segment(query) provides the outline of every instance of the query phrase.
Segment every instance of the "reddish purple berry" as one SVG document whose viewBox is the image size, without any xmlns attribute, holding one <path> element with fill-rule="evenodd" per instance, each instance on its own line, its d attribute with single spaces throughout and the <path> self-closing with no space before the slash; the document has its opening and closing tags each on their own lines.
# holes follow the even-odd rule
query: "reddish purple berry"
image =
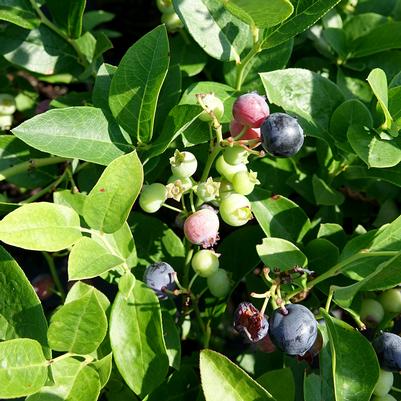
<svg viewBox="0 0 401 401">
<path fill-rule="evenodd" d="M 47 274 L 41 274 L 37 276 L 32 280 L 32 285 L 34 289 L 40 300 L 45 300 L 51 297 L 54 291 L 54 282 L 51 276 Z"/>
<path fill-rule="evenodd" d="M 243 140 L 261 139 L 261 135 L 260 128 L 248 128 L 245 133 L 240 139 Z M 239 135 L 242 131 L 244 127 L 245 126 L 241 124 L 237 121 L 236 120 L 232 120 L 230 124 L 230 131 L 231 137 L 235 137 Z"/>
<path fill-rule="evenodd" d="M 269 107 L 266 101 L 264 96 L 259 96 L 256 92 L 252 92 L 239 96 L 235 102 L 233 106 L 233 116 L 236 121 L 243 125 L 255 128 L 259 128 L 262 124 L 265 119 L 269 116 Z"/>
<path fill-rule="evenodd" d="M 257 342 L 263 339 L 268 333 L 269 325 L 266 316 L 261 314 L 258 309 L 254 307 L 251 303 L 247 302 L 241 302 L 237 308 L 234 315 L 234 327 L 237 331 L 245 336 L 252 342 Z"/>
<path fill-rule="evenodd" d="M 193 244 L 200 245 L 205 248 L 211 247 L 216 243 L 218 239 L 219 221 L 218 217 L 215 212 L 209 209 L 203 209 L 196 212 L 191 215 L 185 220 L 184 227 L 184 232 L 187 239 Z"/>
</svg>

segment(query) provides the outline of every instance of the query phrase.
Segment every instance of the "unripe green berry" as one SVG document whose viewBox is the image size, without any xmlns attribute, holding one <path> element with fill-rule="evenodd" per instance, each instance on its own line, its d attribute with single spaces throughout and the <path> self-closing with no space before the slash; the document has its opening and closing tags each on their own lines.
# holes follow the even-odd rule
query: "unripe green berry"
<svg viewBox="0 0 401 401">
<path fill-rule="evenodd" d="M 165 13 L 171 13 L 175 12 L 172 2 L 172 0 L 156 0 L 156 4 L 160 12 L 164 14 Z"/>
<path fill-rule="evenodd" d="M 170 12 L 172 13 L 166 13 L 162 14 L 161 18 L 161 22 L 166 25 L 166 27 L 167 31 L 173 33 L 177 31 L 178 29 L 182 29 L 184 26 L 178 15 L 174 12 Z"/>
<path fill-rule="evenodd" d="M 391 313 L 400 313 L 401 311 L 401 293 L 400 289 L 391 289 L 384 292 L 379 296 L 379 300 L 385 311 Z"/>
<path fill-rule="evenodd" d="M 237 165 L 243 163 L 243 164 L 247 163 L 248 152 L 244 147 L 240 146 L 234 146 L 230 147 L 227 147 L 224 151 L 223 156 L 225 161 L 229 164 L 233 165 Z"/>
<path fill-rule="evenodd" d="M 219 121 L 223 117 L 224 113 L 224 105 L 222 101 L 217 97 L 211 93 L 207 94 L 201 96 L 201 100 L 206 109 L 200 114 L 199 118 L 203 121 L 209 122 L 213 119 L 210 113 L 211 111 Z"/>
<path fill-rule="evenodd" d="M 244 196 L 239 194 L 233 194 L 221 201 L 220 207 L 219 209 L 221 217 L 223 221 L 232 226 L 241 226 L 245 224 L 252 218 L 251 207 L 250 201 Z"/>
<path fill-rule="evenodd" d="M 207 280 L 208 287 L 212 295 L 219 298 L 228 295 L 231 288 L 231 284 L 228 275 L 227 271 L 223 269 L 218 269 L 215 273 L 208 277 Z"/>
<path fill-rule="evenodd" d="M 209 277 L 217 271 L 219 267 L 219 258 L 218 260 L 219 255 L 214 252 L 210 250 L 201 250 L 194 254 L 192 259 L 191 264 L 194 270 L 199 276 L 204 277 Z"/>
<path fill-rule="evenodd" d="M 219 193 L 220 200 L 222 200 L 226 198 L 232 194 L 235 193 L 233 187 L 232 183 L 224 179 L 223 179 L 220 184 Z"/>
<path fill-rule="evenodd" d="M 379 376 L 378 380 L 373 391 L 373 394 L 379 396 L 383 397 L 384 396 L 390 391 L 393 385 L 394 378 L 393 373 L 382 369 L 380 369 Z"/>
<path fill-rule="evenodd" d="M 376 396 L 371 399 L 371 401 L 397 401 L 392 395 L 388 394 L 387 394 L 383 396 Z"/>
<path fill-rule="evenodd" d="M 381 322 L 384 316 L 384 310 L 379 301 L 369 298 L 363 300 L 361 304 L 360 315 L 361 320 L 368 326 L 375 326 Z"/>
<path fill-rule="evenodd" d="M 11 115 L 0 115 L 0 130 L 8 130 L 11 128 L 13 120 L 13 116 Z"/>
<path fill-rule="evenodd" d="M 145 212 L 150 213 L 154 213 L 158 211 L 167 198 L 167 188 L 163 184 L 157 183 L 153 183 L 152 185 L 145 186 L 139 198 L 139 202 L 140 206 Z"/>
<path fill-rule="evenodd" d="M 236 192 L 243 195 L 247 195 L 251 193 L 254 189 L 255 185 L 260 183 L 257 179 L 257 173 L 252 171 L 248 172 L 247 171 L 243 171 L 235 174 L 232 181 L 233 187 Z"/>
<path fill-rule="evenodd" d="M 0 115 L 12 115 L 16 110 L 16 104 L 15 100 L 13 96 L 8 94 L 0 94 Z"/>
<path fill-rule="evenodd" d="M 217 159 L 216 164 L 216 168 L 219 173 L 229 181 L 232 182 L 234 176 L 237 172 L 242 171 L 247 171 L 247 169 L 246 165 L 241 163 L 242 164 L 232 165 L 230 164 L 225 161 L 223 156 L 222 155 Z"/>
<path fill-rule="evenodd" d="M 178 178 L 186 178 L 192 176 L 196 172 L 197 166 L 197 161 L 195 156 L 191 152 L 185 151 L 181 152 L 176 150 L 173 157 L 170 158 L 171 169 L 174 176 Z"/>
<path fill-rule="evenodd" d="M 216 199 L 216 198 L 219 194 L 220 182 L 212 181 L 214 180 L 210 177 L 209 177 L 206 182 L 202 182 L 197 186 L 196 193 L 199 199 L 204 202 L 210 202 Z"/>
</svg>

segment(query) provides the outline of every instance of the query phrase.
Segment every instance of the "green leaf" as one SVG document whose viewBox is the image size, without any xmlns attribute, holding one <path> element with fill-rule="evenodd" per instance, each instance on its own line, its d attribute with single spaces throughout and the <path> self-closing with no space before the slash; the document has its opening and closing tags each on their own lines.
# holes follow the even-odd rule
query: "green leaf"
<svg viewBox="0 0 401 401">
<path fill-rule="evenodd" d="M 401 48 L 401 22 L 395 21 L 397 22 L 390 22 L 378 26 L 370 30 L 367 34 L 360 37 L 352 42 L 350 56 L 354 58 L 367 56 L 387 50 Z"/>
<path fill-rule="evenodd" d="M 303 267 L 307 265 L 307 257 L 293 244 L 286 240 L 278 238 L 264 238 L 261 244 L 256 246 L 257 252 L 263 263 L 272 270 L 276 268 L 280 269 L 281 271 L 285 271 L 294 268 L 295 266 L 299 266 Z"/>
<path fill-rule="evenodd" d="M 62 157 L 69 157 L 106 165 L 116 158 L 132 150 L 132 146 L 127 141 L 119 127 L 113 121 L 108 121 L 102 110 L 96 108 L 84 106 L 50 110 L 46 113 L 40 114 L 24 122 L 12 130 L 13 134 L 34 148 Z"/>
<path fill-rule="evenodd" d="M 330 118 L 335 109 L 344 101 L 343 95 L 339 88 L 331 81 L 316 73 L 303 69 L 291 68 L 289 69 L 276 71 L 260 74 L 269 101 L 281 107 L 288 113 L 297 117 L 306 134 L 322 139 L 333 147 L 333 141 L 328 131 Z"/>
<path fill-rule="evenodd" d="M 340 192 L 337 191 L 329 186 L 325 181 L 318 177 L 314 174 L 312 178 L 313 189 L 315 200 L 318 205 L 324 205 L 328 206 L 341 205 L 344 201 L 344 195 Z"/>
<path fill-rule="evenodd" d="M 330 131 L 336 141 L 343 142 L 347 142 L 347 131 L 349 126 L 354 124 L 368 127 L 369 128 L 373 128 L 373 120 L 369 110 L 362 102 L 357 99 L 348 99 L 336 108 L 333 113 L 330 120 Z"/>
<path fill-rule="evenodd" d="M 65 30 L 68 36 L 75 39 L 81 37 L 82 27 L 82 19 L 86 4 L 86 0 L 63 0 L 63 2 L 56 0 L 46 0 L 46 4 L 56 23 L 64 30 Z"/>
<path fill-rule="evenodd" d="M 221 3 L 213 0 L 173 0 L 174 7 L 178 15 L 191 35 L 204 51 L 212 57 L 222 61 L 228 61 L 232 60 L 239 61 L 241 52 L 245 46 L 249 33 L 249 27 L 240 20 L 227 11 Z"/>
<path fill-rule="evenodd" d="M 153 134 L 153 129 L 158 97 L 168 70 L 169 62 L 169 45 L 165 26 L 161 25 L 145 35 L 132 46 L 128 50 L 122 59 L 117 70 L 113 76 L 110 88 L 109 104 L 113 114 L 121 126 L 134 138 L 143 143 L 150 142 Z"/>
<path fill-rule="evenodd" d="M 377 168 L 369 168 L 365 166 L 349 166 L 344 175 L 347 180 L 362 179 L 379 179 L 393 184 L 399 187 L 401 186 L 401 170 L 397 167 L 383 169 Z"/>
<path fill-rule="evenodd" d="M 91 31 L 99 25 L 110 21 L 114 19 L 115 15 L 115 14 L 102 10 L 92 10 L 84 13 L 83 20 L 83 29 L 86 31 Z"/>
<path fill-rule="evenodd" d="M 85 362 L 81 362 L 76 359 L 70 357 L 65 359 L 57 360 L 51 365 L 52 372 L 52 376 L 54 383 L 53 385 L 44 386 L 38 393 L 32 395 L 25 400 L 29 401 L 59 401 L 63 400 L 96 401 L 99 396 L 101 387 L 98 373 L 92 366 L 88 366 Z"/>
<path fill-rule="evenodd" d="M 272 0 L 267 3 L 263 0 L 223 0 L 224 6 L 233 14 L 249 25 L 255 25 L 256 27 L 263 28 L 271 27 L 280 23 L 287 19 L 293 12 L 294 8 L 290 1 L 286 0 Z"/>
<path fill-rule="evenodd" d="M 129 271 L 127 271 L 119 278 L 118 285 L 118 289 L 121 294 L 127 299 L 129 298 L 134 288 L 136 283 L 136 279 L 134 275 Z"/>
<path fill-rule="evenodd" d="M 108 100 L 111 82 L 112 78 L 117 70 L 117 67 L 106 63 L 104 63 L 98 69 L 93 89 L 92 96 L 93 105 L 96 107 L 101 108 L 103 111 L 111 113 Z"/>
<path fill-rule="evenodd" d="M 57 191 L 53 193 L 53 201 L 55 204 L 62 205 L 69 207 L 76 211 L 79 215 L 83 215 L 83 208 L 86 197 L 86 194 L 78 192 L 76 193 L 72 192 L 69 190 L 60 190 L 62 191 Z"/>
<path fill-rule="evenodd" d="M 274 397 L 278 400 L 283 401 L 295 401 L 295 383 L 293 374 L 290 368 L 281 368 L 283 369 L 272 370 L 267 372 L 258 378 L 257 382 L 267 390 Z M 285 386 L 282 384 L 285 383 Z"/>
<path fill-rule="evenodd" d="M 112 367 L 112 352 L 110 352 L 110 353 L 101 359 L 92 362 L 90 366 L 94 368 L 98 374 L 99 376 L 101 389 L 102 388 L 107 384 L 111 375 Z"/>
<path fill-rule="evenodd" d="M 83 237 L 73 247 L 69 256 L 68 263 L 68 274 L 69 280 L 76 280 L 92 278 L 100 275 L 124 263 L 124 259 L 112 254 L 106 249 L 93 240 L 87 237 Z"/>
<path fill-rule="evenodd" d="M 399 86 L 389 89 L 389 93 L 388 106 L 389 111 L 394 121 L 395 121 L 396 129 L 401 129 L 401 86 Z"/>
<path fill-rule="evenodd" d="M 347 134 L 348 139 L 351 146 L 355 152 L 367 165 L 369 167 L 383 168 L 395 166 L 401 161 L 401 140 L 398 138 L 382 139 L 372 131 L 369 130 L 359 125 L 353 125 L 349 127 Z"/>
<path fill-rule="evenodd" d="M 170 366 L 177 370 L 181 369 L 180 368 L 181 360 L 181 343 L 180 334 L 177 327 L 173 317 L 167 311 L 163 311 L 162 314 L 163 334 Z"/>
<path fill-rule="evenodd" d="M 43 350 L 38 342 L 31 339 L 22 338 L 0 342 L 0 358 L 1 362 L 0 373 L 0 398 L 16 398 L 32 394 L 38 391 L 46 382 L 48 375 L 48 364 L 43 354 Z"/>
<path fill-rule="evenodd" d="M 126 155 L 121 156 L 114 160 L 106 167 L 98 181 L 86 198 L 83 211 L 83 215 L 85 220 L 91 228 L 107 233 L 111 233 L 115 232 L 121 228 L 128 217 L 130 211 L 142 187 L 143 179 L 143 170 L 142 165 L 137 155 L 136 150 Z"/>
<path fill-rule="evenodd" d="M 80 223 L 78 214 L 71 208 L 46 202 L 40 202 L 38 203 L 26 204 L 10 213 L 0 221 L 0 240 L 8 244 L 27 249 L 48 251 L 55 252 L 67 248 L 75 243 L 81 238 Z"/>
<path fill-rule="evenodd" d="M 105 337 L 107 332 L 107 321 L 105 313 L 95 291 L 93 290 L 78 299 L 67 303 L 55 312 L 52 316 L 48 332 L 48 338 L 50 347 L 55 350 L 80 354 L 85 355 L 95 351 L 99 346 Z"/>
<path fill-rule="evenodd" d="M 138 280 L 128 301 L 121 293 L 117 294 L 112 308 L 110 320 L 110 338 L 114 359 L 120 373 L 130 388 L 142 398 L 163 382 L 168 370 L 168 358 L 166 352 L 166 348 L 163 338 L 160 305 L 155 293 Z"/>
<path fill-rule="evenodd" d="M 372 70 L 369 75 L 367 79 L 368 82 L 371 87 L 374 94 L 378 100 L 380 106 L 385 116 L 385 123 L 388 128 L 392 127 L 391 126 L 392 118 L 388 110 L 388 93 L 387 80 L 385 72 L 379 68 L 375 68 L 377 69 Z"/>
<path fill-rule="evenodd" d="M 330 317 L 324 310 L 321 310 L 328 328 L 329 340 L 332 357 L 332 366 L 335 396 L 336 401 L 354 401 L 369 400 L 379 375 L 379 367 L 376 355 L 373 348 L 370 343 L 362 334 L 346 323 L 338 319 Z M 368 366 L 368 369 L 361 369 L 361 366 Z"/>
<path fill-rule="evenodd" d="M 4 20 L 10 22 L 19 26 L 26 29 L 34 29 L 39 25 L 39 21 L 37 17 L 28 0 L 0 0 L 0 20 Z"/>
<path fill-rule="evenodd" d="M 274 400 L 274 398 L 261 386 L 240 368 L 224 356 L 214 351 L 208 350 L 202 350 L 200 354 L 200 371 L 202 382 L 202 386 L 206 401 L 224 400 L 225 401 L 251 401 Z"/>
<path fill-rule="evenodd" d="M 88 295 L 95 294 L 103 310 L 107 315 L 108 309 L 110 306 L 110 302 L 106 296 L 103 293 L 92 286 L 84 283 L 85 282 L 78 281 L 73 285 L 69 291 L 65 300 L 65 304 L 78 300 Z"/>
<path fill-rule="evenodd" d="M 0 321 L 2 322 L 0 326 L 0 340 L 8 340 L 23 337 L 27 337 L 38 341 L 41 345 L 46 356 L 50 359 L 51 355 L 48 347 L 47 338 L 47 322 L 39 299 L 24 273 L 18 264 L 4 248 L 0 247 Z"/>
<path fill-rule="evenodd" d="M 312 401 L 321 401 L 321 381 L 320 376 L 314 373 L 310 373 L 312 374 L 305 375 L 304 382 L 304 396 L 305 400 Z"/>
<path fill-rule="evenodd" d="M 33 72 L 46 75 L 50 75 L 62 73 L 69 73 L 75 76 L 79 75 L 82 71 L 82 67 L 78 64 L 76 53 L 69 43 L 42 23 L 38 28 L 27 30 L 14 25 L 10 25 L 0 33 L 0 53 L 11 63 Z"/>
<path fill-rule="evenodd" d="M 300 242 L 311 226 L 309 219 L 303 210 L 294 202 L 280 195 L 275 195 L 271 196 L 271 193 L 261 188 L 255 188 L 249 197 L 252 205 L 252 211 L 261 227 L 267 236 L 279 237 L 294 242 Z"/>
<path fill-rule="evenodd" d="M 264 39 L 262 43 L 263 48 L 272 48 L 284 42 L 309 28 L 319 20 L 324 15 L 337 4 L 341 0 L 293 0 L 292 2 L 295 10 L 291 17 L 282 23 L 266 31 L 264 35 Z"/>
<path fill-rule="evenodd" d="M 353 41 L 358 38 L 367 34 L 373 29 L 387 22 L 387 18 L 382 15 L 377 14 L 373 13 L 362 13 L 364 14 L 354 15 L 348 19 L 344 22 L 343 29 L 347 37 L 348 41 Z"/>
</svg>

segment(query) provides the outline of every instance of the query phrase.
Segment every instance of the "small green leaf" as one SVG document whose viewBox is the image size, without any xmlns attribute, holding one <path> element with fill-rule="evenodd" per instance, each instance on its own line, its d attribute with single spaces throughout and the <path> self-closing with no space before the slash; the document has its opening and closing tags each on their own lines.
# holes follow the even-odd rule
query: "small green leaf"
<svg viewBox="0 0 401 401">
<path fill-rule="evenodd" d="M 0 20 L 4 20 L 10 22 L 19 26 L 26 29 L 32 29 L 37 27 L 40 23 L 38 18 L 31 6 L 28 0 L 0 0 Z"/>
<path fill-rule="evenodd" d="M 114 116 L 122 127 L 129 133 L 131 137 L 145 143 L 150 142 L 153 134 L 153 127 L 158 97 L 169 67 L 169 45 L 165 26 L 161 25 L 145 35 L 132 46 L 125 54 L 112 78 L 109 97 L 109 104 Z"/>
<path fill-rule="evenodd" d="M 93 106 L 100 108 L 104 111 L 111 113 L 108 100 L 111 82 L 112 78 L 117 70 L 117 67 L 106 63 L 104 63 L 98 69 L 93 89 L 92 96 Z"/>
<path fill-rule="evenodd" d="M 96 293 L 92 290 L 79 299 L 67 303 L 55 312 L 52 316 L 48 332 L 48 338 L 50 347 L 55 350 L 80 354 L 85 355 L 95 351 L 104 339 L 107 332 L 107 319 Z"/>
<path fill-rule="evenodd" d="M 81 362 L 76 359 L 71 357 L 55 361 L 51 366 L 52 376 L 54 383 L 51 385 L 45 386 L 37 393 L 32 395 L 25 400 L 29 401 L 59 401 L 64 400 L 95 401 L 98 399 L 101 387 L 98 373 L 93 366 L 87 366 L 85 362 Z"/>
<path fill-rule="evenodd" d="M 385 124 L 387 128 L 391 128 L 392 118 L 388 110 L 388 90 L 386 74 L 383 70 L 379 68 L 375 68 L 375 69 L 371 71 L 367 79 L 368 82 L 371 87 L 373 92 L 376 97 L 385 116 Z"/>
<path fill-rule="evenodd" d="M 274 397 L 278 400 L 283 401 L 295 401 L 295 383 L 293 374 L 290 368 L 281 368 L 283 369 L 272 370 L 268 371 L 257 379 L 257 382 L 267 390 Z M 282 384 L 285 383 L 285 386 Z"/>
<path fill-rule="evenodd" d="M 315 200 L 318 205 L 323 205 L 328 206 L 341 205 L 344 201 L 344 195 L 329 186 L 325 181 L 318 177 L 314 174 L 312 178 L 313 189 Z"/>
<path fill-rule="evenodd" d="M 214 351 L 208 350 L 202 350 L 200 354 L 200 370 L 203 390 L 206 401 L 214 401 L 218 400 L 231 401 L 251 401 L 274 400 L 273 396 L 269 393 L 240 368 L 224 356 Z"/>
<path fill-rule="evenodd" d="M 143 168 L 135 151 L 120 157 L 112 161 L 106 168 L 96 184 L 87 197 L 85 202 L 83 211 L 85 220 L 91 228 L 107 233 L 111 233 L 115 232 L 121 228 L 126 220 L 131 209 L 142 187 L 143 179 Z"/>
<path fill-rule="evenodd" d="M 401 139 L 397 138 L 391 138 L 382 139 L 372 131 L 369 130 L 359 125 L 353 125 L 348 128 L 347 134 L 348 140 L 356 154 L 370 167 L 385 168 L 395 166 L 401 161 Z"/>
<path fill-rule="evenodd" d="M 295 266 L 299 266 L 303 267 L 307 265 L 307 257 L 293 244 L 286 240 L 278 238 L 264 238 L 261 244 L 256 246 L 258 254 L 264 264 L 272 270 L 276 268 L 280 269 L 281 271 L 285 271 L 294 268 Z"/>
<path fill-rule="evenodd" d="M 100 291 L 94 287 L 84 283 L 85 282 L 78 281 L 73 285 L 69 291 L 65 300 L 65 305 L 73 301 L 78 300 L 88 295 L 95 294 L 103 310 L 107 314 L 110 306 L 110 302 L 106 296 Z"/>
<path fill-rule="evenodd" d="M 106 165 L 116 158 L 132 150 L 132 146 L 127 142 L 120 129 L 115 122 L 109 122 L 102 110 L 91 107 L 83 106 L 50 110 L 34 117 L 13 128 L 13 134 L 29 145 L 35 148 L 58 156 L 75 158 L 99 164 Z"/>
<path fill-rule="evenodd" d="M 129 271 L 124 273 L 120 278 L 118 282 L 118 288 L 120 293 L 128 300 L 134 288 L 136 283 L 136 279 L 134 275 L 130 272 Z"/>
<path fill-rule="evenodd" d="M 280 195 L 271 196 L 269 192 L 261 188 L 255 188 L 249 198 L 251 200 L 252 210 L 259 224 L 267 236 L 279 237 L 295 242 L 300 242 L 311 226 L 309 219 L 303 210 L 294 202 Z"/>
<path fill-rule="evenodd" d="M 246 44 L 249 32 L 249 27 L 240 20 L 227 11 L 220 2 L 208 0 L 173 0 L 174 7 L 178 15 L 191 35 L 204 51 L 212 57 L 222 61 L 227 61 L 234 60 L 239 61 L 241 52 Z"/>
<path fill-rule="evenodd" d="M 46 202 L 41 202 L 24 205 L 5 216 L 0 222 L 0 240 L 8 244 L 26 249 L 48 251 L 55 252 L 67 248 L 75 243 L 81 238 L 80 223 L 78 214 L 71 208 L 64 206 Z"/>
<path fill-rule="evenodd" d="M 163 311 L 162 314 L 163 334 L 170 366 L 177 370 L 181 369 L 180 368 L 181 360 L 181 343 L 180 334 L 177 326 L 173 318 L 168 311 Z"/>
<path fill-rule="evenodd" d="M 271 27 L 280 23 L 287 19 L 293 12 L 294 8 L 290 1 L 286 0 L 271 0 L 267 3 L 263 0 L 223 0 L 224 6 L 233 14 L 246 23 L 261 28 L 266 28 Z"/>
<path fill-rule="evenodd" d="M 375 352 L 369 341 L 360 333 L 355 329 L 346 323 L 338 319 L 330 317 L 324 310 L 321 310 L 328 328 L 329 340 L 332 357 L 332 369 L 333 373 L 334 389 L 336 401 L 354 401 L 369 400 L 379 376 L 379 366 Z M 370 367 L 362 370 L 361 366 Z"/>
<path fill-rule="evenodd" d="M 110 252 L 95 241 L 87 237 L 83 237 L 73 247 L 69 256 L 68 263 L 68 274 L 69 280 L 78 280 L 92 278 L 100 275 L 124 263 L 123 259 L 110 253 Z"/>
<path fill-rule="evenodd" d="M 90 366 L 94 368 L 98 374 L 99 375 L 100 383 L 101 388 L 102 388 L 106 385 L 109 380 L 111 373 L 113 364 L 112 363 L 112 352 L 110 352 L 110 353 L 101 359 L 92 362 Z"/>
<path fill-rule="evenodd" d="M 83 208 L 86 197 L 86 194 L 80 192 L 74 193 L 69 190 L 60 190 L 62 191 L 57 191 L 53 193 L 53 201 L 55 204 L 62 205 L 69 207 L 76 211 L 79 215 L 83 215 Z"/>
<path fill-rule="evenodd" d="M 34 340 L 25 338 L 21 338 L 7 341 L 0 342 L 0 358 L 1 362 L 0 371 L 0 398 L 15 398 L 29 395 L 38 391 L 45 383 L 48 377 L 48 364 L 45 358 L 40 344 Z"/>
</svg>

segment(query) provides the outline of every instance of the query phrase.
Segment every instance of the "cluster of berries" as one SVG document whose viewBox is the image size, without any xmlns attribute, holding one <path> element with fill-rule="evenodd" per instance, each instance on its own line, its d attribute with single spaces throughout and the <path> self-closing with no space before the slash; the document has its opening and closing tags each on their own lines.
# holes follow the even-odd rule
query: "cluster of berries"
<svg viewBox="0 0 401 401">
<path fill-rule="evenodd" d="M 15 100 L 13 96 L 8 94 L 0 94 L 0 130 L 6 130 L 10 129 L 11 126 L 13 121 L 13 114 L 15 113 L 16 109 L 16 104 Z"/>
</svg>

